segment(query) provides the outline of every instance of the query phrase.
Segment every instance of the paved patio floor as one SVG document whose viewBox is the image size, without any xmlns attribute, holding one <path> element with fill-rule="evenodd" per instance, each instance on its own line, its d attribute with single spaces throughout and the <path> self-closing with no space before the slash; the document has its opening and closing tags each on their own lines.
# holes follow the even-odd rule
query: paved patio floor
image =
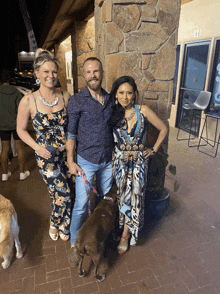
<svg viewBox="0 0 220 294">
<path fill-rule="evenodd" d="M 215 294 L 220 293 L 220 182 L 219 178 L 220 166 L 220 154 L 215 159 L 199 152 L 196 148 L 189 148 L 186 141 L 177 142 L 176 137 L 177 129 L 171 128 L 169 140 L 169 163 L 176 166 L 177 170 L 176 178 L 181 184 L 180 188 L 176 193 L 172 192 L 172 186 L 168 178 L 165 185 L 171 192 L 171 201 L 170 206 L 164 217 L 154 225 L 148 225 L 141 235 L 139 246 L 133 247 L 123 256 L 119 256 L 113 247 L 107 249 L 107 254 L 102 263 L 101 268 L 107 272 L 106 280 L 102 283 L 95 281 L 93 270 L 88 257 L 85 261 L 85 267 L 89 272 L 88 276 L 82 278 L 78 277 L 77 269 L 70 267 L 67 256 L 70 246 L 69 242 L 59 240 L 55 242 L 50 239 L 48 233 L 49 225 L 50 201 L 45 184 L 40 177 L 32 151 L 27 147 L 27 157 L 31 172 L 30 177 L 24 181 L 18 181 L 18 166 L 16 157 L 12 162 L 12 175 L 7 182 L 0 182 L 0 193 L 11 200 L 17 210 L 20 228 L 20 239 L 25 256 L 19 260 L 14 258 L 10 268 L 0 271 L 0 294 L 44 294 L 48 293 L 71 294 L 90 294 L 94 293 L 109 294 Z"/>
</svg>

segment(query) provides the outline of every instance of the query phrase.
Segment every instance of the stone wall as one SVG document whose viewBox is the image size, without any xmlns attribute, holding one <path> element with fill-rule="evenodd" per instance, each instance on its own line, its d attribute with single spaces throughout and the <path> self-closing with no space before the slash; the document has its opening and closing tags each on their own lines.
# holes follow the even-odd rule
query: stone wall
<svg viewBox="0 0 220 294">
<path fill-rule="evenodd" d="M 105 73 L 105 77 L 103 85 L 110 92 L 113 81 L 123 75 L 130 75 L 135 79 L 140 93 L 138 104 L 142 103 L 148 105 L 168 126 L 168 119 L 170 115 L 173 91 L 173 79 L 175 70 L 176 58 L 177 32 L 180 14 L 181 0 L 95 0 L 95 13 L 96 21 L 95 25 L 96 33 L 96 44 L 95 48 L 96 56 L 102 60 Z M 157 189 L 159 186 L 163 191 L 165 176 L 165 167 L 162 168 L 160 154 L 157 154 L 152 160 L 150 159 L 148 168 L 148 188 Z M 149 123 L 148 126 L 148 147 L 153 146 L 158 136 L 158 130 Z M 164 144 L 168 149 L 168 135 Z M 155 167 L 160 173 L 155 173 Z"/>
<path fill-rule="evenodd" d="M 90 20 L 86 21 L 79 21 L 75 22 L 75 29 L 73 33 L 75 33 L 76 46 L 76 50 L 75 55 L 76 53 L 77 74 L 76 72 L 77 78 L 76 76 L 78 87 L 78 91 L 82 90 L 86 86 L 85 81 L 83 77 L 83 63 L 85 59 L 91 56 L 95 56 L 95 19 L 93 16 Z M 72 43 L 71 36 L 68 36 L 62 43 L 55 45 L 55 55 L 58 59 L 61 66 L 58 72 L 59 78 L 61 85 L 61 90 L 68 90 L 67 87 L 66 64 L 65 57 L 65 53 L 72 50 Z M 74 63 L 74 58 L 73 61 Z"/>
<path fill-rule="evenodd" d="M 84 62 L 86 58 L 95 56 L 95 20 L 93 16 L 89 21 L 81 21 L 76 22 L 76 43 L 77 63 L 78 87 L 79 91 L 83 89 L 86 85 L 85 81 L 83 77 L 83 62 Z"/>
<path fill-rule="evenodd" d="M 135 79 L 140 93 L 139 102 L 147 105 L 153 110 L 167 123 L 170 113 L 173 90 L 173 81 L 176 59 L 177 32 L 179 20 L 181 0 L 95 0 L 95 13 L 96 21 L 95 25 L 96 33 L 96 45 L 95 50 L 96 56 L 102 60 L 105 73 L 105 77 L 103 87 L 110 91 L 113 81 L 123 75 L 130 75 Z"/>
</svg>

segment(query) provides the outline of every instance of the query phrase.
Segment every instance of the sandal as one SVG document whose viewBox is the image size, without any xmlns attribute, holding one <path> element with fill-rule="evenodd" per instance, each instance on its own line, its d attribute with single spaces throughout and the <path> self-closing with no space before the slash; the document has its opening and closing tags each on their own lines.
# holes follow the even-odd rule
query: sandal
<svg viewBox="0 0 220 294">
<path fill-rule="evenodd" d="M 60 230 L 59 233 L 59 235 L 61 239 L 61 240 L 66 241 L 70 240 L 69 239 L 69 235 L 67 235 L 63 234 Z"/>
<path fill-rule="evenodd" d="M 57 241 L 59 237 L 59 235 L 58 230 L 54 227 L 52 226 L 50 226 L 49 235 L 52 240 Z M 53 229 L 55 230 L 56 229 L 57 231 L 56 233 L 52 233 L 50 230 Z"/>
<path fill-rule="evenodd" d="M 121 255 L 125 253 L 128 249 L 128 240 L 130 239 L 130 235 L 125 237 L 123 236 L 121 236 L 121 239 L 123 239 L 127 240 L 127 245 L 125 246 L 119 244 L 117 248 L 119 254 Z"/>
</svg>

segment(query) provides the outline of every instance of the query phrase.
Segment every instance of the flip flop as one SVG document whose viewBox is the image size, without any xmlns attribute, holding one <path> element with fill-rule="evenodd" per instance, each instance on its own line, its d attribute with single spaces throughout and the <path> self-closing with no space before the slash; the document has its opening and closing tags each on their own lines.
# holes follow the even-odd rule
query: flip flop
<svg viewBox="0 0 220 294">
<path fill-rule="evenodd" d="M 57 233 L 54 233 L 50 232 L 50 230 L 49 231 L 49 235 L 52 240 L 57 241 L 59 237 L 59 235 L 58 231 L 55 227 L 51 226 L 50 225 L 50 229 L 55 229 L 57 230 Z"/>
<path fill-rule="evenodd" d="M 128 249 L 128 241 L 126 246 L 119 245 L 117 248 L 119 254 L 121 255 L 125 253 Z M 125 236 L 121 236 L 122 239 L 129 240 L 130 236 L 131 235 L 124 237 Z"/>
<path fill-rule="evenodd" d="M 60 230 L 59 233 L 59 237 L 64 241 L 68 241 L 69 239 L 69 235 L 67 235 L 63 234 Z"/>
</svg>

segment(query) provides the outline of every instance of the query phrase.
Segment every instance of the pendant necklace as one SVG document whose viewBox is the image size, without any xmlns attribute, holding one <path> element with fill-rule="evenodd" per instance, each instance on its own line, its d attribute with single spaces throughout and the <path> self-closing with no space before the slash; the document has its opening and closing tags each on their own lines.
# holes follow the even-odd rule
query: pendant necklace
<svg viewBox="0 0 220 294">
<path fill-rule="evenodd" d="M 98 102 L 103 105 L 104 103 L 104 98 L 103 95 L 101 99 L 98 99 L 95 97 Z"/>
<path fill-rule="evenodd" d="M 40 97 L 41 102 L 42 101 L 44 105 L 49 106 L 51 107 L 56 105 L 58 103 L 59 99 L 58 97 L 55 97 L 53 102 L 49 103 L 51 102 L 48 102 L 43 98 L 41 93 L 39 89 L 39 92 L 41 96 Z"/>
<path fill-rule="evenodd" d="M 98 102 L 101 103 L 103 105 L 104 104 L 104 100 L 103 97 L 101 101 Z"/>
<path fill-rule="evenodd" d="M 124 118 L 128 121 L 129 121 L 134 117 L 135 113 L 135 107 L 133 107 L 132 110 L 131 114 L 127 117 Z"/>
</svg>

